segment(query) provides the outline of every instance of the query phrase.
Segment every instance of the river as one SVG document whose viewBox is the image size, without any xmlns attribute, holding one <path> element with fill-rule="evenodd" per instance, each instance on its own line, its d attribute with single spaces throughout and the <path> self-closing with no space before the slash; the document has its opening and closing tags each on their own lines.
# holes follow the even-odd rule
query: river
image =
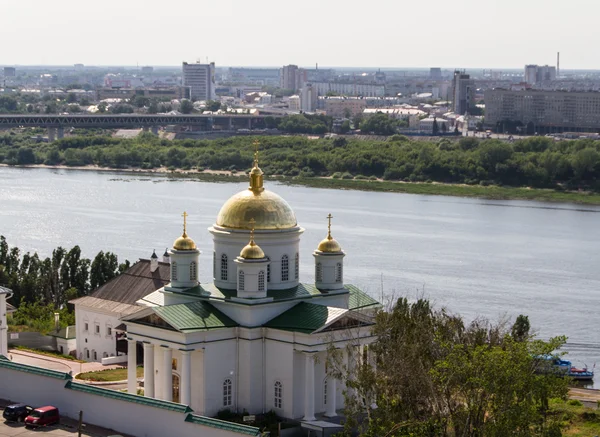
<svg viewBox="0 0 600 437">
<path fill-rule="evenodd" d="M 282 185 L 267 181 L 267 187 L 284 197 L 295 210 L 299 224 L 306 229 L 301 244 L 301 280 L 308 283 L 314 280 L 312 251 L 326 234 L 327 214 L 333 213 L 332 232 L 345 251 L 345 282 L 356 284 L 380 300 L 382 287 L 386 296 L 428 297 L 439 306 L 445 306 L 469 319 L 482 316 L 495 320 L 527 314 L 533 327 L 544 338 L 561 334 L 569 336 L 568 356 L 575 364 L 593 366 L 600 358 L 600 270 L 598 252 L 600 245 L 600 207 L 520 201 L 497 201 L 452 197 L 321 189 Z M 159 255 L 181 234 L 182 211 L 188 211 L 189 233 L 202 251 L 199 273 L 201 282 L 210 282 L 212 273 L 212 240 L 207 228 L 214 222 L 221 206 L 230 196 L 246 187 L 246 183 L 212 183 L 186 179 L 169 179 L 166 175 L 0 167 L 0 233 L 6 237 L 10 245 L 46 256 L 57 246 L 69 248 L 78 243 L 86 257 L 92 257 L 100 250 L 115 252 L 120 260 L 148 258 L 154 248 Z"/>
</svg>

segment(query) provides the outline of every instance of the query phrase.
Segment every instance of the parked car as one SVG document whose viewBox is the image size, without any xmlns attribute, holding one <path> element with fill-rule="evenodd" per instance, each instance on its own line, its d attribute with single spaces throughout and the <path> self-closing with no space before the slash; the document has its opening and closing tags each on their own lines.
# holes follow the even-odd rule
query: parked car
<svg viewBox="0 0 600 437">
<path fill-rule="evenodd" d="M 30 414 L 33 409 L 32 407 L 25 404 L 16 404 L 14 405 L 10 405 L 5 408 L 3 414 L 3 418 L 7 421 L 21 422 L 25 420 L 26 417 Z"/>
<path fill-rule="evenodd" d="M 36 408 L 26 417 L 25 421 L 25 425 L 33 427 L 44 426 L 55 424 L 59 424 L 60 420 L 59 410 L 55 407 L 51 406 L 46 406 L 44 407 Z"/>
</svg>

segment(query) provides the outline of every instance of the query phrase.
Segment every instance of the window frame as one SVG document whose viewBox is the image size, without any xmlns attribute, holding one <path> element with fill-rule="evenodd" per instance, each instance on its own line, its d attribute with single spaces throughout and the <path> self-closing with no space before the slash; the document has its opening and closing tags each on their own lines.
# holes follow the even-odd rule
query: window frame
<svg viewBox="0 0 600 437">
<path fill-rule="evenodd" d="M 221 256 L 220 275 L 220 280 L 223 281 L 228 281 L 228 258 L 227 254 L 223 253 Z"/>
<path fill-rule="evenodd" d="M 295 257 L 295 268 L 294 279 L 297 280 L 299 279 L 299 254 L 300 253 L 296 252 Z"/>
<path fill-rule="evenodd" d="M 238 287 L 239 291 L 245 291 L 245 275 L 243 270 L 240 270 L 238 274 Z"/>
<path fill-rule="evenodd" d="M 258 291 L 263 292 L 261 291 L 265 291 L 265 274 L 264 270 L 260 270 L 258 274 Z"/>
<path fill-rule="evenodd" d="M 171 261 L 171 281 L 177 281 L 177 262 L 175 261 Z"/>
<path fill-rule="evenodd" d="M 223 390 L 223 407 L 232 407 L 233 405 L 233 392 L 232 385 L 233 387 L 232 381 L 230 378 L 226 378 L 224 381 L 222 386 Z"/>
<path fill-rule="evenodd" d="M 281 282 L 285 282 L 289 281 L 289 258 L 287 254 L 283 254 L 281 260 Z"/>
<path fill-rule="evenodd" d="M 315 266 L 315 278 L 316 282 L 322 282 L 323 280 L 323 269 L 322 264 L 321 262 L 317 262 Z"/>
<path fill-rule="evenodd" d="M 274 390 L 273 395 L 274 393 L 273 404 L 274 408 L 281 409 L 283 408 L 283 385 L 280 380 L 276 380 L 274 383 Z"/>
</svg>

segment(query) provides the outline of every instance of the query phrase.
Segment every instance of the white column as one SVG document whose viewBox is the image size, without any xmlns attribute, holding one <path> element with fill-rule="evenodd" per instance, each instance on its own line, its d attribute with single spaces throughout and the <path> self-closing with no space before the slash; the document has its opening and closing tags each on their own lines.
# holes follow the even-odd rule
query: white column
<svg viewBox="0 0 600 437">
<path fill-rule="evenodd" d="M 137 355 L 136 357 L 137 349 L 137 343 L 135 339 L 127 339 L 128 343 L 128 393 L 133 394 L 137 394 Z"/>
<path fill-rule="evenodd" d="M 150 343 L 144 343 L 144 396 L 154 398 L 154 345 Z"/>
<path fill-rule="evenodd" d="M 314 374 L 314 363 L 313 354 L 309 353 L 305 353 L 305 408 L 303 420 L 306 421 L 315 421 L 314 410 L 315 410 L 314 405 L 315 404 L 314 400 L 315 396 L 314 389 L 315 385 Z"/>
<path fill-rule="evenodd" d="M 168 401 L 172 401 L 173 388 L 172 385 L 172 349 L 168 347 L 163 347 L 163 366 L 164 370 L 163 379 L 163 400 Z"/>
<path fill-rule="evenodd" d="M 7 315 L 6 294 L 0 292 L 0 354 L 8 358 L 8 342 L 7 319 Z"/>
<path fill-rule="evenodd" d="M 181 370 L 180 387 L 180 400 L 181 404 L 188 405 L 188 407 L 191 403 L 191 351 L 185 350 L 181 350 L 182 360 Z"/>
<path fill-rule="evenodd" d="M 336 379 L 332 377 L 327 377 L 327 400 L 326 411 L 325 416 L 330 417 L 334 417 L 337 415 L 336 411 L 337 405 L 336 407 L 337 393 L 337 386 Z"/>
</svg>

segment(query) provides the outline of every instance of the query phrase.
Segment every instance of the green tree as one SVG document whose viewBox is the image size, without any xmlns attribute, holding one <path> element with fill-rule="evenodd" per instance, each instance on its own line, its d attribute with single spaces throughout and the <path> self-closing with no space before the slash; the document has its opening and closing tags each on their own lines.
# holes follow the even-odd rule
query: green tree
<svg viewBox="0 0 600 437">
<path fill-rule="evenodd" d="M 98 111 L 98 112 L 103 113 L 105 113 L 107 109 L 107 104 L 105 102 L 101 102 L 97 105 Z"/>
<path fill-rule="evenodd" d="M 511 335 L 515 341 L 520 341 L 520 342 L 524 341 L 528 339 L 530 335 L 530 324 L 528 316 L 523 315 L 519 315 L 516 320 L 511 329 Z"/>
<path fill-rule="evenodd" d="M 439 127 L 437 121 L 437 120 L 434 116 L 434 119 L 432 127 L 432 132 L 434 136 L 440 135 L 439 134 Z"/>
<path fill-rule="evenodd" d="M 188 114 L 192 113 L 193 109 L 193 105 L 191 101 L 186 99 L 183 99 L 180 104 L 180 112 L 183 114 Z"/>
<path fill-rule="evenodd" d="M 212 100 L 208 100 L 206 103 L 206 110 L 208 111 L 215 112 L 221 109 L 221 103 L 218 101 Z"/>
<path fill-rule="evenodd" d="M 67 103 L 76 103 L 77 101 L 77 97 L 75 93 L 68 93 L 66 100 Z"/>
<path fill-rule="evenodd" d="M 377 113 L 368 117 L 360 122 L 360 127 L 361 131 L 366 132 L 371 132 L 377 135 L 392 135 L 396 133 L 396 129 L 398 124 L 397 120 L 390 117 L 386 114 L 381 113 Z"/>
<path fill-rule="evenodd" d="M 90 288 L 93 290 L 117 276 L 119 272 L 119 265 L 117 256 L 113 253 L 100 251 L 91 263 L 90 278 Z"/>
</svg>

